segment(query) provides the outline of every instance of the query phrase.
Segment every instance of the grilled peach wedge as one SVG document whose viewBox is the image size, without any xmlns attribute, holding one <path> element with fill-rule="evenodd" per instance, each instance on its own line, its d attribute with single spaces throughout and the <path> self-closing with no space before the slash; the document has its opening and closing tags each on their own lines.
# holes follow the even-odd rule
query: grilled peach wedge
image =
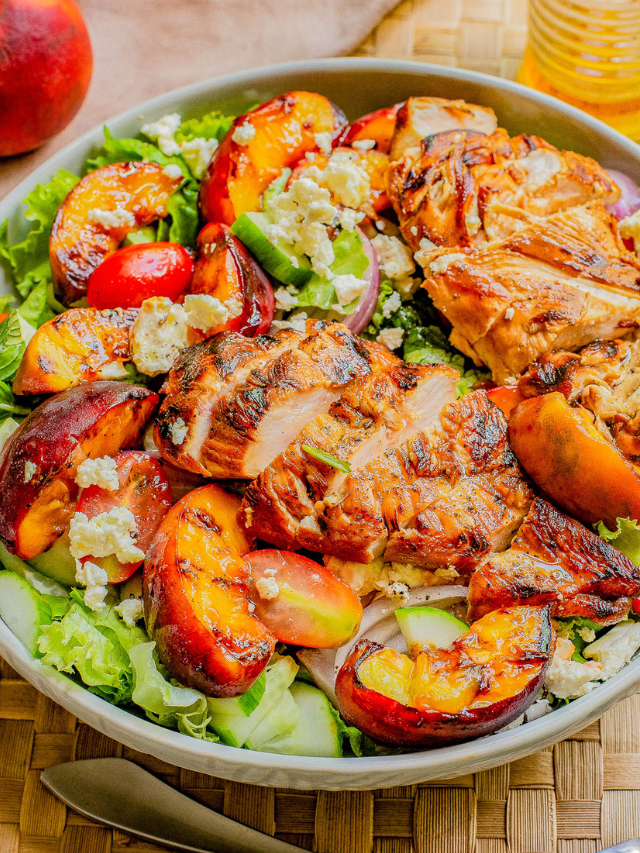
<svg viewBox="0 0 640 853">
<path fill-rule="evenodd" d="M 217 222 L 206 224 L 199 234 L 197 243 L 198 253 L 193 276 L 189 289 L 190 293 L 211 295 L 224 302 L 230 299 L 237 299 L 242 307 L 241 314 L 207 332 L 207 337 L 222 331 L 233 330 L 248 336 L 254 336 L 267 333 L 273 320 L 275 305 L 273 290 L 266 274 L 244 246 L 231 232 L 227 225 Z"/>
<path fill-rule="evenodd" d="M 331 140 L 335 139 L 347 125 L 346 119 L 341 111 L 324 96 L 304 91 L 293 91 L 273 99 L 238 117 L 214 154 L 200 188 L 200 205 L 205 220 L 230 225 L 243 213 L 260 210 L 262 193 L 284 168 L 291 167 L 309 152 L 319 150 L 315 134 L 328 133 Z"/>
<path fill-rule="evenodd" d="M 100 168 L 83 177 L 69 194 L 58 210 L 52 228 L 49 249 L 56 295 L 68 307 L 86 294 L 91 274 L 107 256 L 114 252 L 129 233 L 168 215 L 167 204 L 169 198 L 182 182 L 182 177 L 170 178 L 158 164 L 137 161 L 111 164 Z"/>
<path fill-rule="evenodd" d="M 613 531 L 618 517 L 640 520 L 640 473 L 620 452 L 617 448 L 600 434 L 585 411 L 578 407 L 571 407 L 562 393 L 554 392 L 547 395 L 528 399 L 516 407 L 509 420 L 509 438 L 510 444 L 520 463 L 532 480 L 563 510 L 586 524 L 593 524 L 602 521 Z"/>
<path fill-rule="evenodd" d="M 543 680 L 555 646 L 555 634 L 551 625 L 549 606 L 537 607 L 515 607 L 494 611 L 476 622 L 447 648 L 440 649 L 428 644 L 414 651 L 414 660 L 392 649 L 366 639 L 360 641 L 338 673 L 336 688 L 339 710 L 346 720 L 374 739 L 389 744 L 408 747 L 438 746 L 468 740 L 488 734 L 512 722 L 532 703 Z"/>
<path fill-rule="evenodd" d="M 185 685 L 200 690 L 209 696 L 230 697 L 246 692 L 268 663 L 275 647 L 275 638 L 251 611 L 247 584 L 249 567 L 241 556 L 251 549 L 236 519 L 241 499 L 225 492 L 216 485 L 207 485 L 189 493 L 172 508 L 161 524 L 148 551 L 144 569 L 144 596 L 146 624 L 150 637 L 156 641 L 158 654 L 172 676 Z"/>
<path fill-rule="evenodd" d="M 388 155 L 396 125 L 396 118 L 398 111 L 404 104 L 399 103 L 391 107 L 381 109 L 361 117 L 348 127 L 340 139 L 340 145 L 352 146 L 354 142 L 374 142 L 377 151 Z"/>
<path fill-rule="evenodd" d="M 121 378 L 126 374 L 122 364 L 129 359 L 129 331 L 137 315 L 137 311 L 133 309 L 111 309 L 78 308 L 68 310 L 40 326 L 26 348 L 13 383 L 13 391 L 17 394 L 57 393 L 80 384 L 106 378 Z"/>
<path fill-rule="evenodd" d="M 77 466 L 87 457 L 115 456 L 122 448 L 137 446 L 145 426 L 158 404 L 158 396 L 146 388 L 118 382 L 98 381 L 68 390 L 48 399 L 32 412 L 9 439 L 0 464 L 0 537 L 9 551 L 28 560 L 44 552 L 61 535 L 76 507 L 79 491 L 75 478 Z"/>
</svg>

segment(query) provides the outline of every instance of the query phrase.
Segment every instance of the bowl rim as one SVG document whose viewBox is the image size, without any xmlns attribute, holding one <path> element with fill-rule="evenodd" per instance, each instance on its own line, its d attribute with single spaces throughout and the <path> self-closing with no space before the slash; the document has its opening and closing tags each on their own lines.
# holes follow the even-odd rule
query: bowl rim
<svg viewBox="0 0 640 853">
<path fill-rule="evenodd" d="M 297 787 L 302 790 L 315 788 L 344 789 L 387 787 L 386 778 L 403 779 L 392 784 L 404 784 L 465 774 L 510 761 L 548 746 L 588 725 L 615 702 L 634 693 L 640 683 L 640 657 L 628 664 L 623 670 L 586 695 L 544 717 L 514 729 L 459 744 L 398 755 L 338 759 L 276 754 L 235 748 L 219 743 L 205 742 L 162 727 L 102 699 L 49 666 L 34 658 L 0 619 L 0 652 L 14 669 L 44 693 L 78 717 L 129 746 L 153 753 L 161 748 L 164 761 L 242 781 L 255 781 L 244 772 L 251 768 L 262 769 L 259 784 Z M 136 119 L 141 112 L 153 113 L 188 98 L 209 95 L 215 102 L 216 92 L 226 87 L 256 84 L 274 76 L 334 72 L 389 73 L 404 72 L 420 78 L 428 75 L 484 85 L 560 111 L 622 148 L 640 168 L 640 149 L 637 144 L 578 109 L 511 81 L 476 72 L 417 62 L 359 57 L 349 57 L 281 63 L 205 80 L 158 95 L 120 113 L 88 131 L 43 162 L 0 201 L 0 221 L 16 212 L 26 194 L 89 145 L 101 143 L 103 125 L 113 126 Z M 211 764 L 205 770 L 203 760 Z M 272 782 L 268 773 L 276 773 Z"/>
</svg>

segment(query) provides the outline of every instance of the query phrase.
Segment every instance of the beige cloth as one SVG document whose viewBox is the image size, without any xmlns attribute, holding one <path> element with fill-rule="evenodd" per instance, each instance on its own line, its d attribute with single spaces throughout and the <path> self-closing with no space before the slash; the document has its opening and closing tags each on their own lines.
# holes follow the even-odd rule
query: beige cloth
<svg viewBox="0 0 640 853">
<path fill-rule="evenodd" d="M 93 77 L 88 95 L 79 113 L 62 133 L 36 152 L 19 157 L 0 159 L 0 198 L 46 158 L 90 128 L 125 109 L 156 95 L 190 83 L 248 68 L 292 60 L 341 55 L 350 52 L 398 0 L 78 0 L 90 30 L 94 53 Z"/>
</svg>

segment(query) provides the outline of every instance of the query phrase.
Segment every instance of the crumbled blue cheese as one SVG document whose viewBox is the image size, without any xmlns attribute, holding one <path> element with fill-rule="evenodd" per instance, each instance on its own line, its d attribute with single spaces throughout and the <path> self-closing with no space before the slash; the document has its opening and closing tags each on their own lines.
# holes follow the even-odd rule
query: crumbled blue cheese
<svg viewBox="0 0 640 853">
<path fill-rule="evenodd" d="M 89 458 L 83 460 L 77 468 L 76 472 L 75 481 L 80 488 L 87 488 L 94 485 L 109 491 L 115 491 L 119 489 L 120 485 L 116 462 L 114 458 L 105 456 L 93 459 Z"/>
<path fill-rule="evenodd" d="M 366 171 L 359 163 L 357 153 L 346 149 L 338 149 L 332 153 L 324 169 L 320 169 L 315 165 L 308 168 L 305 172 L 305 176 L 330 191 L 336 202 L 350 208 L 358 208 L 367 202 L 370 196 L 371 190 L 370 178 Z"/>
<path fill-rule="evenodd" d="M 176 179 L 182 177 L 182 170 L 177 164 L 171 163 L 166 166 L 162 170 L 165 175 L 171 179 Z"/>
<path fill-rule="evenodd" d="M 143 302 L 130 333 L 130 348 L 132 360 L 140 372 L 152 376 L 168 372 L 181 351 L 189 344 L 189 326 L 185 310 L 181 305 L 174 303 L 167 297 L 153 297 Z"/>
<path fill-rule="evenodd" d="M 351 143 L 351 145 L 355 150 L 365 151 L 373 149 L 376 147 L 376 141 L 371 139 L 365 139 L 361 140 L 356 140 Z"/>
<path fill-rule="evenodd" d="M 388 328 L 382 330 L 377 336 L 376 341 L 391 350 L 398 349 L 402 344 L 404 336 L 404 331 L 400 328 Z"/>
<path fill-rule="evenodd" d="M 262 599 L 269 600 L 275 599 L 280 594 L 280 588 L 275 578 L 271 576 L 272 577 L 262 577 L 257 580 L 255 585 L 258 593 Z"/>
<path fill-rule="evenodd" d="M 175 134 L 181 123 L 181 116 L 176 113 L 172 113 L 164 116 L 155 122 L 147 123 L 142 126 L 141 131 L 150 138 L 155 139 L 159 148 L 165 155 L 170 156 L 180 153 L 180 147 L 174 138 Z"/>
<path fill-rule="evenodd" d="M 246 119 L 241 125 L 236 126 L 231 137 L 234 142 L 242 146 L 248 145 L 252 141 L 255 136 L 256 131 L 254 126 Z"/>
<path fill-rule="evenodd" d="M 171 439 L 173 444 L 178 446 L 184 443 L 185 440 L 188 433 L 188 428 L 184 420 L 180 417 L 173 422 L 170 429 Z"/>
<path fill-rule="evenodd" d="M 618 224 L 618 229 L 620 236 L 624 239 L 629 239 L 633 240 L 635 253 L 640 254 L 640 209 L 631 215 L 620 220 Z"/>
<path fill-rule="evenodd" d="M 100 557 L 114 555 L 122 563 L 134 563 L 144 559 L 144 552 L 136 546 L 134 537 L 137 533 L 136 520 L 131 510 L 126 507 L 114 507 L 108 511 L 99 514 L 90 519 L 82 512 L 77 512 L 72 516 L 69 529 L 70 553 L 77 560 L 87 556 Z"/>
<path fill-rule="evenodd" d="M 388 318 L 401 307 L 402 303 L 399 293 L 394 291 L 389 296 L 384 303 L 382 310 L 383 317 Z"/>
<path fill-rule="evenodd" d="M 26 461 L 24 469 L 24 482 L 29 483 L 33 478 L 38 470 L 38 466 L 34 463 L 30 461 Z"/>
<path fill-rule="evenodd" d="M 75 579 L 78 584 L 85 587 L 84 600 L 86 606 L 95 611 L 101 611 L 105 606 L 104 600 L 108 592 L 106 585 L 108 581 L 108 576 L 106 571 L 101 567 L 90 561 L 86 561 L 82 563 L 76 560 L 76 574 Z"/>
<path fill-rule="evenodd" d="M 291 310 L 297 306 L 298 302 L 297 296 L 290 293 L 284 287 L 280 287 L 274 292 L 275 300 L 276 300 L 275 305 L 278 310 L 287 311 Z"/>
<path fill-rule="evenodd" d="M 631 660 L 640 647 L 640 622 L 627 621 L 616 625 L 610 630 L 585 648 L 582 653 L 585 658 L 592 659 L 598 662 L 602 669 L 600 679 L 606 680 L 616 673 Z"/>
<path fill-rule="evenodd" d="M 136 623 L 142 619 L 144 615 L 144 609 L 142 600 L 135 597 L 130 597 L 122 601 L 114 608 L 119 614 L 128 627 L 135 627 Z"/>
<path fill-rule="evenodd" d="M 126 227 L 135 227 L 136 221 L 134 214 L 130 211 L 123 208 L 117 208 L 113 210 L 106 210 L 96 208 L 89 210 L 87 216 L 88 221 L 93 222 L 108 230 Z"/>
<path fill-rule="evenodd" d="M 319 132 L 314 134 L 314 139 L 317 146 L 324 155 L 330 156 L 332 152 L 332 137 L 331 133 L 327 131 L 328 132 Z"/>
</svg>

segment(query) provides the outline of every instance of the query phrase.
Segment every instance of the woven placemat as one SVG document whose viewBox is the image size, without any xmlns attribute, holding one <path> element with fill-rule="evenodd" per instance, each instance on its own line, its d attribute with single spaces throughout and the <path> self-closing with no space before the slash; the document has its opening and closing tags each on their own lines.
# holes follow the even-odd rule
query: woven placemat
<svg viewBox="0 0 640 853">
<path fill-rule="evenodd" d="M 39 771 L 58 762 L 108 756 L 128 757 L 207 806 L 262 831 L 320 853 L 553 853 L 594 853 L 604 847 L 640 835 L 640 694 L 623 702 L 580 733 L 550 749 L 500 768 L 452 780 L 369 792 L 334 792 L 300 793 L 290 789 L 257 788 L 186 771 L 128 749 L 83 724 L 34 689 L 0 659 L 0 853 L 150 853 L 164 849 L 95 825 L 69 810 L 49 794 L 39 782 Z M 397 7 L 356 51 L 358 55 L 415 59 L 515 78 L 526 37 L 526 0 L 408 0 Z"/>
</svg>

